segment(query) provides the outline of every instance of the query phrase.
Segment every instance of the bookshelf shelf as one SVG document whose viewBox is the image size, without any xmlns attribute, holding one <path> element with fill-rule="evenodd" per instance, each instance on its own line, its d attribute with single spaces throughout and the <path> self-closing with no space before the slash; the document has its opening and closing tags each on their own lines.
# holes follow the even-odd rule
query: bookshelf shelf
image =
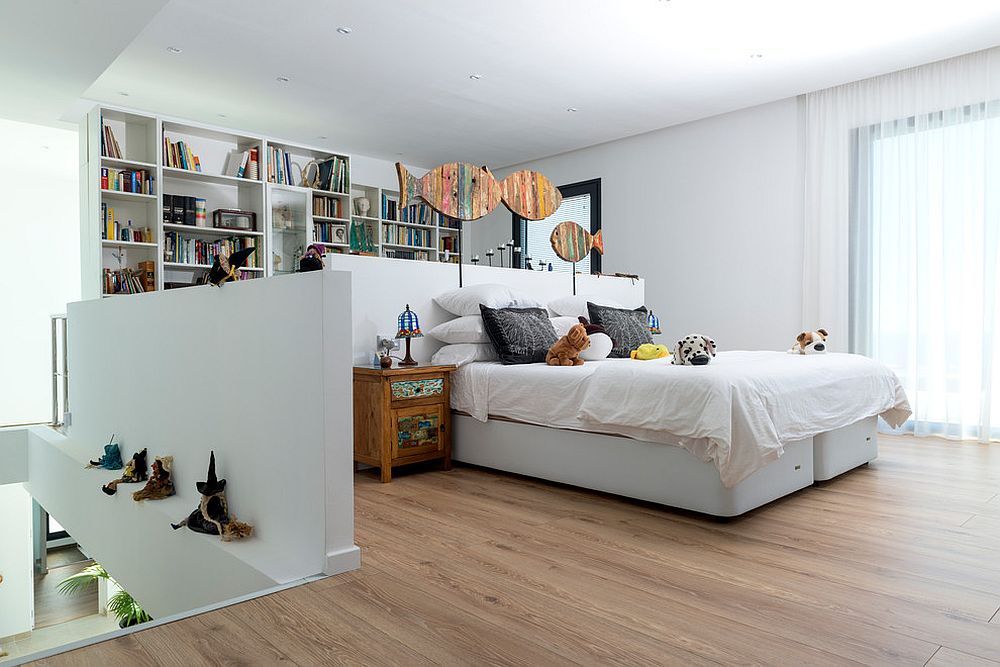
<svg viewBox="0 0 1000 667">
<path fill-rule="evenodd" d="M 211 268 L 212 264 L 197 264 L 173 262 L 164 262 L 164 267 L 171 269 L 186 270 L 206 270 Z M 265 269 L 258 267 L 245 267 L 241 269 L 241 271 L 252 272 L 263 272 Z"/>
<path fill-rule="evenodd" d="M 426 251 L 437 251 L 437 248 L 430 246 L 422 246 L 402 244 L 389 243 L 383 242 L 381 245 L 385 247 L 392 248 Z"/>
<path fill-rule="evenodd" d="M 429 229 L 431 230 L 439 228 L 435 225 L 418 223 L 403 222 L 394 220 L 382 220 L 382 224 L 393 225 L 397 225 L 416 228 L 423 229 Z"/>
<path fill-rule="evenodd" d="M 135 160 L 121 159 L 102 156 L 101 161 L 102 165 L 116 167 L 135 168 L 151 170 L 155 170 L 157 166 L 156 164 Z"/>
<path fill-rule="evenodd" d="M 105 189 L 101 189 L 100 192 L 102 196 L 113 199 L 128 200 L 138 200 L 157 201 L 157 194 L 145 194 Z"/>
<path fill-rule="evenodd" d="M 379 222 L 379 219 L 374 217 L 357 215 L 352 215 L 352 219 L 375 222 Z"/>
<path fill-rule="evenodd" d="M 330 197 L 342 198 L 346 198 L 350 196 L 348 193 L 337 192 L 313 188 L 309 190 L 312 194 Z"/>
<path fill-rule="evenodd" d="M 156 243 L 136 242 L 116 240 L 102 239 L 101 242 L 104 247 L 141 248 L 156 249 L 159 245 Z"/>
<path fill-rule="evenodd" d="M 180 231 L 188 234 L 226 237 L 239 236 L 247 236 L 260 237 L 264 236 L 264 232 L 240 230 L 225 229 L 210 227 L 202 227 L 172 223 L 162 223 L 162 227 L 166 230 L 171 231 Z"/>
<path fill-rule="evenodd" d="M 327 216 L 313 215 L 313 220 L 324 222 L 335 222 L 348 223 L 352 221 L 346 218 L 330 217 Z"/>
<path fill-rule="evenodd" d="M 172 178 L 188 180 L 214 184 L 242 186 L 261 186 L 263 182 L 259 180 L 238 177 L 221 174 L 215 174 L 171 167 L 163 167 L 162 169 L 164 178 Z"/>
</svg>

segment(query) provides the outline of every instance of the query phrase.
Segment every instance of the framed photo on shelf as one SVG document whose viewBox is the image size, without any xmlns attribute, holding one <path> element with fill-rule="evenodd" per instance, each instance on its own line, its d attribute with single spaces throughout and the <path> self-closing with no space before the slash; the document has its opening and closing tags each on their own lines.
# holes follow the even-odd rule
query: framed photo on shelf
<svg viewBox="0 0 1000 667">
<path fill-rule="evenodd" d="M 333 243 L 346 244 L 349 242 L 347 228 L 347 223 L 333 223 L 331 226 L 331 238 Z"/>
<path fill-rule="evenodd" d="M 257 231 L 256 226 L 256 213 L 252 211 L 246 211 L 231 209 L 216 209 L 213 213 L 213 227 L 223 229 L 242 231 Z"/>
</svg>

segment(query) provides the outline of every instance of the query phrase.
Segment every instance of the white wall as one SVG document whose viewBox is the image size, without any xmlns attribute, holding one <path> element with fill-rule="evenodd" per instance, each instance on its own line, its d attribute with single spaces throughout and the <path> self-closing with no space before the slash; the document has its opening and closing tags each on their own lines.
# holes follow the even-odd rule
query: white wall
<svg viewBox="0 0 1000 667">
<path fill-rule="evenodd" d="M 0 552 L 0 575 L 4 576 L 0 588 L 0 639 L 30 631 L 33 624 L 33 559 L 31 525 L 32 510 L 30 497 L 21 483 L 11 484 L 0 484 Z"/>
<path fill-rule="evenodd" d="M 3 203 L 3 219 L 0 223 L 0 366 L 3 376 L 0 386 L 0 425 L 48 420 L 51 414 L 51 400 L 49 315 L 64 311 L 66 302 L 78 299 L 80 294 L 78 181 L 77 168 L 77 132 L 57 128 L 0 120 L 0 143 L 7 159 L 0 160 L 0 199 Z"/>
<path fill-rule="evenodd" d="M 602 271 L 637 273 L 646 279 L 646 303 L 657 312 L 665 335 L 658 340 L 671 346 L 678 337 L 696 332 L 712 335 L 722 349 L 787 349 L 802 326 L 802 147 L 798 100 L 788 99 L 552 157 L 498 171 L 498 177 L 523 167 L 539 170 L 559 185 L 596 178 L 602 178 L 602 220 L 606 249 Z M 468 224 L 467 257 L 510 237 L 510 215 L 502 208 L 487 219 Z M 824 323 L 804 323 L 814 328 Z"/>
<path fill-rule="evenodd" d="M 28 491 L 155 617 L 181 612 L 321 572 L 341 571 L 359 566 L 359 552 L 353 544 L 351 342 L 350 274 L 330 271 L 240 282 L 219 288 L 201 287 L 74 303 L 69 306 L 71 423 L 67 438 L 43 426 L 30 430 Z M 175 497 L 135 504 L 130 495 L 142 485 L 122 485 L 114 498 L 103 494 L 100 487 L 118 472 L 83 469 L 88 458 L 97 457 L 111 434 L 116 433 L 125 458 L 146 446 L 150 463 L 156 455 L 174 455 Z M 232 513 L 256 526 L 253 538 L 224 544 L 219 538 L 169 527 L 195 509 L 200 497 L 194 484 L 205 479 L 210 451 L 214 449 Z"/>
</svg>

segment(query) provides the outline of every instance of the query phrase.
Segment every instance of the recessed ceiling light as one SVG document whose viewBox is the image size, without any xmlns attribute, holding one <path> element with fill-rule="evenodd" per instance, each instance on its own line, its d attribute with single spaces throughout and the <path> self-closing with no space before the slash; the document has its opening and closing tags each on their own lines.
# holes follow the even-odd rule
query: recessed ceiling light
<svg viewBox="0 0 1000 667">
<path fill-rule="evenodd" d="M 754 60 L 763 58 L 763 55 L 759 53 L 754 53 L 749 55 L 749 58 Z"/>
<path fill-rule="evenodd" d="M 118 95 L 126 97 L 130 95 L 129 94 L 128 92 L 120 91 Z"/>
<path fill-rule="evenodd" d="M 578 108 L 574 107 L 569 107 L 565 110 L 568 112 L 573 113 L 578 112 Z"/>
<path fill-rule="evenodd" d="M 326 140 L 328 137 L 324 135 L 320 135 L 320 136 L 316 137 L 321 140 Z"/>
<path fill-rule="evenodd" d="M 337 32 L 343 35 L 348 35 L 352 33 L 352 28 L 348 26 L 342 26 L 337 28 Z"/>
<path fill-rule="evenodd" d="M 227 117 L 226 114 L 222 113 L 218 113 L 217 116 L 221 118 L 225 118 Z"/>
<path fill-rule="evenodd" d="M 482 74 L 474 73 L 469 75 L 469 79 L 474 80 L 479 80 L 482 78 Z"/>
<path fill-rule="evenodd" d="M 169 53 L 174 54 L 178 54 L 182 53 L 183 49 L 173 46 L 168 46 L 166 49 Z"/>
<path fill-rule="evenodd" d="M 290 80 L 288 77 L 284 76 L 278 76 L 276 79 L 278 82 L 285 83 L 289 82 Z"/>
</svg>

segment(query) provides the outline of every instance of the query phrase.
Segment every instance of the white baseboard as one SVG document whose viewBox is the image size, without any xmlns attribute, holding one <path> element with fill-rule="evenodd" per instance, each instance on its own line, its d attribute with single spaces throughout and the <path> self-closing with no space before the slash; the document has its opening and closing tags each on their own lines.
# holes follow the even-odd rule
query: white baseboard
<svg viewBox="0 0 1000 667">
<path fill-rule="evenodd" d="M 334 575 L 358 569 L 361 567 L 361 550 L 356 544 L 352 546 L 338 551 L 328 553 L 326 565 L 324 569 L 324 574 L 329 575 Z"/>
</svg>

